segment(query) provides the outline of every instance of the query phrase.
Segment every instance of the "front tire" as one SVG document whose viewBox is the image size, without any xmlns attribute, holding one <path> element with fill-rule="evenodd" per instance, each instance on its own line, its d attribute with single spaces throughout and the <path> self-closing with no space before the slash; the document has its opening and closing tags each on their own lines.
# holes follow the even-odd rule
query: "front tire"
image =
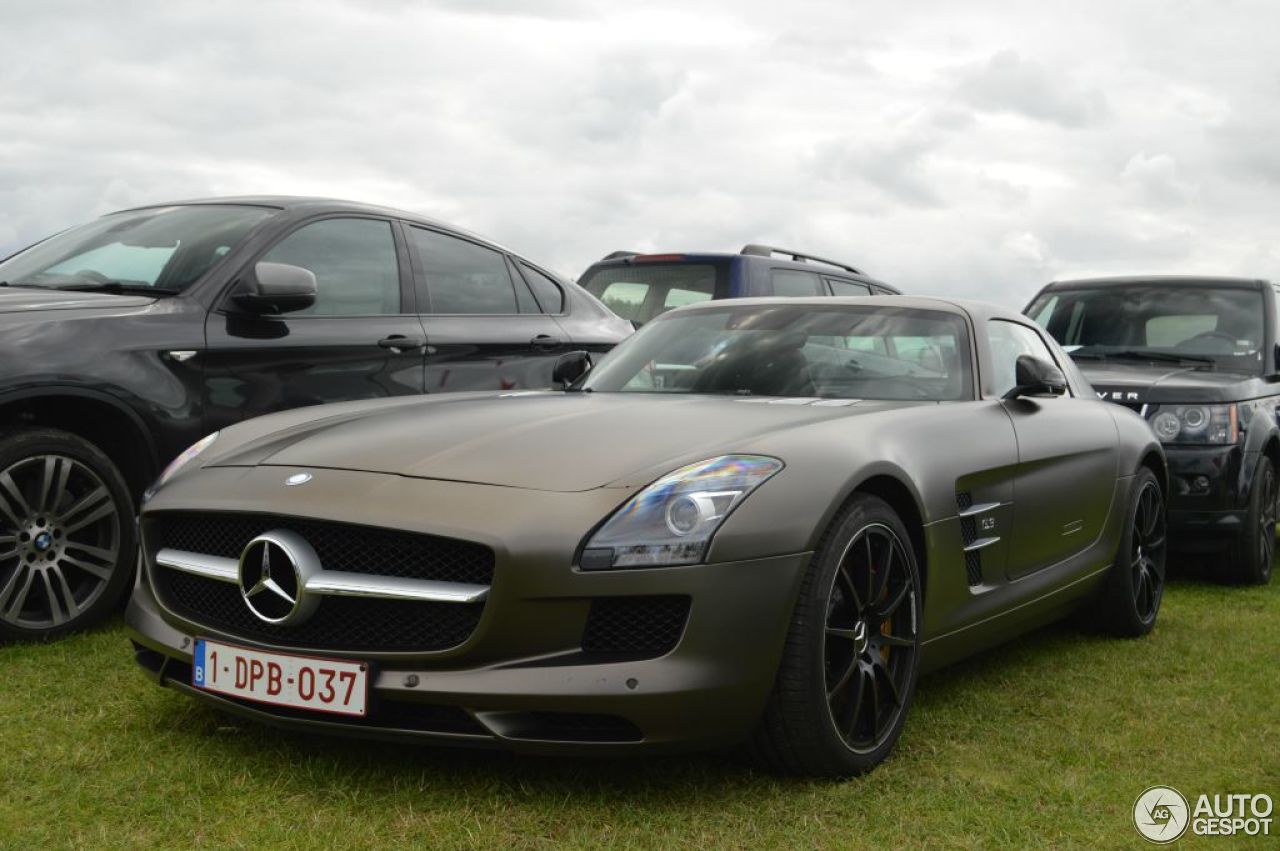
<svg viewBox="0 0 1280 851">
<path fill-rule="evenodd" d="M 891 507 L 878 497 L 858 493 L 838 517 L 815 552 L 802 585 L 773 691 L 750 745 L 755 757 L 773 771 L 810 776 L 847 777 L 869 771 L 889 756 L 900 736 L 913 699 L 919 666 L 920 576 L 906 527 Z"/>
<path fill-rule="evenodd" d="M 1245 584 L 1265 585 L 1271 580 L 1277 518 L 1277 470 L 1269 456 L 1261 455 L 1253 479 L 1245 529 L 1231 546 L 1228 555 L 1228 577 L 1233 581 Z"/>
<path fill-rule="evenodd" d="M 1100 626 L 1105 632 L 1122 637 L 1137 637 L 1150 632 L 1156 622 L 1165 586 L 1167 546 L 1167 522 L 1163 492 L 1155 475 L 1149 468 L 1142 467 L 1134 478 L 1126 519 L 1126 527 L 1102 590 L 1098 608 Z"/>
<path fill-rule="evenodd" d="M 0 432 L 0 639 L 42 640 L 94 625 L 109 615 L 127 589 L 132 576 L 136 546 L 133 504 L 120 471 L 98 448 L 77 436 L 57 429 L 27 428 Z"/>
</svg>

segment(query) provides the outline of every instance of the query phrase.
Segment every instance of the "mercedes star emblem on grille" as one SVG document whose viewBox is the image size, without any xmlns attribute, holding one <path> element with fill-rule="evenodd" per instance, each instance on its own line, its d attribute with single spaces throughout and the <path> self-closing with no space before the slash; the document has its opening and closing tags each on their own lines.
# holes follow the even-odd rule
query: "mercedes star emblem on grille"
<svg viewBox="0 0 1280 851">
<path fill-rule="evenodd" d="M 306 591 L 306 584 L 308 579 L 321 571 L 321 565 L 314 550 L 300 534 L 287 530 L 273 530 L 255 538 L 243 549 L 238 568 L 238 581 L 242 598 L 252 613 L 262 621 L 276 625 L 297 625 L 310 617 L 319 603 L 319 597 Z"/>
</svg>

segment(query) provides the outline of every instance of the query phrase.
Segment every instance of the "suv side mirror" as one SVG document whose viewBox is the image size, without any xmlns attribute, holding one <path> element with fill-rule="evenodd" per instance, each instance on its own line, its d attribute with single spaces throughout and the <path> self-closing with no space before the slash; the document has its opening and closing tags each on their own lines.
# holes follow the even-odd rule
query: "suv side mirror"
<svg viewBox="0 0 1280 851">
<path fill-rule="evenodd" d="M 248 312 L 256 314 L 280 314 L 304 309 L 313 305 L 316 301 L 317 287 L 315 275 L 309 270 L 295 265 L 266 262 L 258 262 L 252 271 L 242 279 L 239 291 L 232 296 L 235 303 Z"/>
<path fill-rule="evenodd" d="M 556 361 L 553 369 L 552 378 L 553 385 L 558 385 L 563 389 L 567 389 L 589 372 L 593 365 L 590 353 L 582 350 L 575 350 L 561 355 Z"/>
<path fill-rule="evenodd" d="M 1026 396 L 1062 396 L 1067 390 L 1067 382 L 1064 374 L 1057 366 L 1043 359 L 1027 354 L 1017 356 L 1015 367 L 1015 386 L 1004 395 L 1005 400 Z"/>
</svg>

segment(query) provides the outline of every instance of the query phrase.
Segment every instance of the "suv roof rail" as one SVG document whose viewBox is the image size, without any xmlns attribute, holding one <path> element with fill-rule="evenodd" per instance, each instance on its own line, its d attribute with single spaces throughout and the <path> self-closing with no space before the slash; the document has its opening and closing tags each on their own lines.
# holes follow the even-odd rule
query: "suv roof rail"
<svg viewBox="0 0 1280 851">
<path fill-rule="evenodd" d="M 607 261 L 626 257 L 635 256 L 640 253 L 636 251 L 626 250 L 618 250 L 610 253 L 597 262 Z"/>
<path fill-rule="evenodd" d="M 816 262 L 832 266 L 859 275 L 863 274 L 860 270 L 852 266 L 838 261 L 798 252 L 793 250 L 758 244 L 749 244 L 744 246 L 740 253 L 744 255 L 764 256 L 768 257 L 777 254 L 791 257 L 794 261 L 803 263 L 808 262 Z"/>
</svg>

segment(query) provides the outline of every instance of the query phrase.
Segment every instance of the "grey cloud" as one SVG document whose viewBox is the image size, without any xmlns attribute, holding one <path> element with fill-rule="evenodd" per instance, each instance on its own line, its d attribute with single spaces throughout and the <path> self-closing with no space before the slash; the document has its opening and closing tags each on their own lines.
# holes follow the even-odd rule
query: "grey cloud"
<svg viewBox="0 0 1280 851">
<path fill-rule="evenodd" d="M 957 98 L 983 111 L 1013 113 L 1067 127 L 1081 127 L 1094 124 L 1108 117 L 1110 112 L 1107 100 L 1101 91 L 1076 85 L 1059 69 L 1053 69 L 1034 61 L 1024 59 L 1014 50 L 1002 50 L 983 62 L 960 69 L 955 90 Z"/>
<path fill-rule="evenodd" d="M 176 198 L 260 192 L 337 195 L 413 209 L 481 232 L 572 276 L 610 250 L 736 250 L 749 241 L 775 242 L 849 260 L 909 290 L 990 297 L 1017 306 L 1047 277 L 1087 273 L 1196 270 L 1280 276 L 1271 224 L 1277 213 L 1280 55 L 1269 44 L 1280 6 L 1187 1 L 1153 44 L 1147 23 L 1163 4 L 1048 1 L 1019 9 L 986 0 L 873 7 L 794 0 L 780 19 L 775 2 L 659 0 L 642 6 L 569 1 L 449 0 L 442 2 L 169 2 L 51 0 L 6 6 L 0 47 L 0 254 L 110 209 Z"/>
</svg>

